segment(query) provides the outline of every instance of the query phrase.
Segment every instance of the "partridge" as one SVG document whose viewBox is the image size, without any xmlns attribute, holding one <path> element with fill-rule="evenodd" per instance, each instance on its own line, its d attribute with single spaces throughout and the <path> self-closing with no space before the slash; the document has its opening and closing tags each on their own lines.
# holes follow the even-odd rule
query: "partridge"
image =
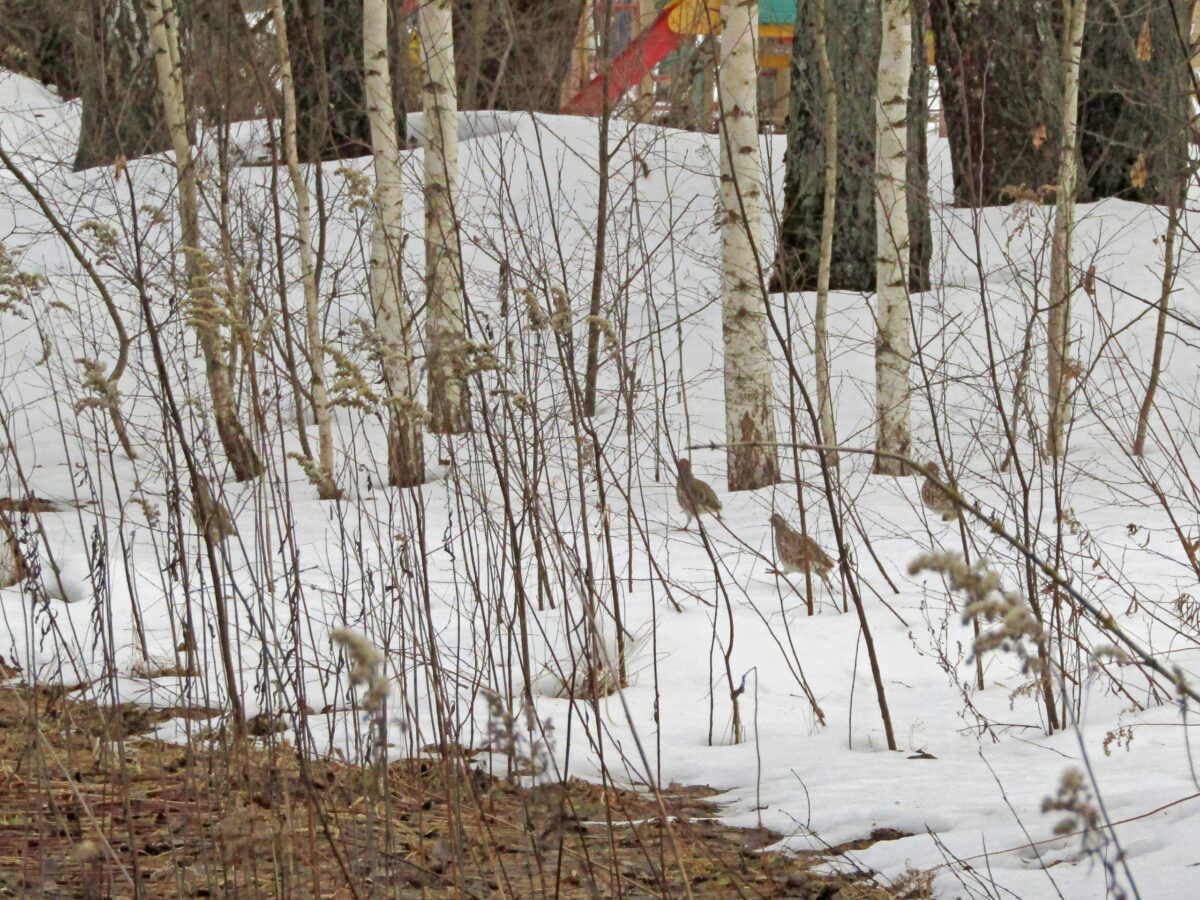
<svg viewBox="0 0 1200 900">
<path fill-rule="evenodd" d="M 778 562 L 784 573 L 801 573 L 808 572 L 818 576 L 830 588 L 829 575 L 834 566 L 834 562 L 814 540 L 793 529 L 781 515 L 777 513 L 772 515 L 770 521 L 773 527 Z"/>
<path fill-rule="evenodd" d="M 677 459 L 678 476 L 676 495 L 679 505 L 687 517 L 683 530 L 687 530 L 693 518 L 699 519 L 702 514 L 711 513 L 719 519 L 722 505 L 711 485 L 693 476 L 690 461 L 684 458 Z"/>
<path fill-rule="evenodd" d="M 941 515 L 942 521 L 952 521 L 958 519 L 960 514 L 958 508 L 947 493 L 940 487 L 936 481 L 927 476 L 924 481 L 921 490 L 922 501 L 926 508 Z M 929 462 L 928 468 L 936 478 L 940 476 L 938 464 Z"/>
</svg>

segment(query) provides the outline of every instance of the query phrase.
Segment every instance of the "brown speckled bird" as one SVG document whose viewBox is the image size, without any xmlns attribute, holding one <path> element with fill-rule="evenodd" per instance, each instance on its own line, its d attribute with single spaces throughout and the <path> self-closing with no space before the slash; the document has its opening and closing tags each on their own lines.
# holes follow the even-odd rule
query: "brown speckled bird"
<svg viewBox="0 0 1200 900">
<path fill-rule="evenodd" d="M 772 515 L 770 521 L 773 526 L 778 564 L 785 574 L 809 572 L 819 577 L 832 591 L 829 575 L 834 566 L 834 562 L 817 543 L 807 536 L 795 531 L 779 513 Z"/>
<path fill-rule="evenodd" d="M 687 530 L 693 517 L 699 520 L 700 515 L 712 512 L 719 520 L 722 505 L 715 492 L 709 484 L 693 476 L 690 461 L 684 458 L 677 459 L 678 477 L 676 494 L 679 505 L 688 518 L 682 530 Z"/>
<path fill-rule="evenodd" d="M 952 521 L 958 519 L 960 514 L 958 508 L 946 493 L 940 488 L 936 482 L 927 476 L 924 480 L 921 490 L 922 501 L 926 508 L 941 515 L 942 521 Z M 929 463 L 928 467 L 935 477 L 940 477 L 939 466 L 935 463 Z"/>
</svg>

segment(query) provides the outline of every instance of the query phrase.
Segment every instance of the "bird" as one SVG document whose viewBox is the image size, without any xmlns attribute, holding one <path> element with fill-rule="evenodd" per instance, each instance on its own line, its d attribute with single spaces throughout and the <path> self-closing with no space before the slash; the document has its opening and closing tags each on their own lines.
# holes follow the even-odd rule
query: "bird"
<svg viewBox="0 0 1200 900">
<path fill-rule="evenodd" d="M 816 575 L 832 590 L 829 576 L 834 566 L 834 562 L 816 542 L 809 537 L 794 530 L 780 514 L 776 513 L 770 517 L 770 522 L 773 527 L 778 562 L 784 574 L 809 572 Z"/>
<path fill-rule="evenodd" d="M 943 521 L 952 521 L 958 519 L 960 515 L 958 508 L 947 493 L 940 486 L 936 480 L 940 474 L 938 465 L 930 462 L 927 467 L 933 477 L 926 476 L 921 489 L 921 495 L 922 501 L 926 508 L 941 515 Z"/>
<path fill-rule="evenodd" d="M 690 460 L 680 457 L 676 462 L 678 471 L 676 494 L 679 505 L 688 518 L 682 530 L 687 530 L 693 517 L 699 521 L 700 516 L 706 513 L 713 513 L 720 521 L 722 505 L 711 485 L 693 476 Z"/>
<path fill-rule="evenodd" d="M 228 509 L 213 493 L 208 480 L 204 475 L 196 473 L 194 485 L 194 504 L 193 513 L 196 521 L 205 535 L 215 543 L 219 543 L 229 536 L 236 536 L 238 532 Z"/>
</svg>

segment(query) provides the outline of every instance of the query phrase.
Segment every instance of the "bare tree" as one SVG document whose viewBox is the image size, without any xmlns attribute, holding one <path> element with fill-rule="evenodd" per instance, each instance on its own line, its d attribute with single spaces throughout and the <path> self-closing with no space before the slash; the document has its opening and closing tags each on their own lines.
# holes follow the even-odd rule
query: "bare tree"
<svg viewBox="0 0 1200 900">
<path fill-rule="evenodd" d="M 369 287 L 381 352 L 388 411 L 388 464 L 390 484 L 402 487 L 420 485 L 425 481 L 420 414 L 414 399 L 414 382 L 410 327 L 401 288 L 402 224 L 402 186 L 388 49 L 381 35 L 386 35 L 387 0 L 363 0 L 363 45 L 366 102 L 370 125 L 376 183 L 372 232 Z"/>
<path fill-rule="evenodd" d="M 776 451 L 770 352 L 767 337 L 765 294 L 760 262 L 763 171 L 760 159 L 757 108 L 757 73 L 758 0 L 739 0 L 722 5 L 719 78 L 722 236 L 723 257 L 722 294 L 728 489 L 734 491 L 755 489 L 779 482 L 779 465 Z"/>
<path fill-rule="evenodd" d="M 470 431 L 469 395 L 466 377 L 463 289 L 458 224 L 455 212 L 458 176 L 457 108 L 451 7 L 449 0 L 429 0 L 420 6 L 418 24 L 425 75 L 423 82 L 426 141 L 425 160 L 427 317 L 426 326 L 428 353 L 428 402 L 431 431 L 441 434 L 458 434 Z"/>
<path fill-rule="evenodd" d="M 1064 432 L 1070 417 L 1069 336 L 1071 285 L 1070 260 L 1078 166 L 1077 121 L 1079 106 L 1080 67 L 1087 0 L 1063 0 L 1065 27 L 1062 38 L 1062 118 L 1060 153 L 1051 257 L 1048 327 L 1049 337 L 1048 370 L 1049 420 L 1047 450 L 1051 456 L 1060 457 L 1065 451 Z"/>
<path fill-rule="evenodd" d="M 261 474 L 261 463 L 237 416 L 225 346 L 221 333 L 222 314 L 211 286 L 211 263 L 203 250 L 199 220 L 199 199 L 196 173 L 188 134 L 177 31 L 172 0 L 145 0 L 144 12 L 147 19 L 162 106 L 175 154 L 175 164 L 179 188 L 179 214 L 184 262 L 189 288 L 190 314 L 204 359 L 208 386 L 219 437 L 238 481 L 250 480 Z"/>
<path fill-rule="evenodd" d="M 911 444 L 910 423 L 910 381 L 911 349 L 908 280 L 909 233 L 906 168 L 908 159 L 908 88 L 912 49 L 912 0 L 882 0 L 882 38 L 878 74 L 876 116 L 876 221 L 877 271 L 876 402 L 878 421 L 876 448 L 882 453 L 908 456 Z M 879 474 L 900 476 L 910 473 L 903 461 L 884 455 L 876 456 L 873 471 Z"/>
<path fill-rule="evenodd" d="M 282 125 L 284 154 L 297 206 L 297 233 L 305 308 L 310 374 L 310 392 L 318 434 L 318 458 L 313 463 L 312 475 L 322 499 L 336 499 L 340 494 L 333 476 L 333 438 L 329 399 L 325 376 L 325 353 L 312 242 L 311 207 L 308 188 L 301 168 L 297 140 L 297 105 L 288 48 L 288 34 L 283 0 L 273 0 L 272 15 L 276 37 L 284 111 Z"/>
</svg>

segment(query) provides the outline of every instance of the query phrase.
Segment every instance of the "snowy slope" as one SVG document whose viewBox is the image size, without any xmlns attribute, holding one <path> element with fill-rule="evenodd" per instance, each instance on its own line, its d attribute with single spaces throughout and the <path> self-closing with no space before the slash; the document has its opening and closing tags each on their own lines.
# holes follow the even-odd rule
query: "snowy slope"
<svg viewBox="0 0 1200 900">
<path fill-rule="evenodd" d="M 254 319 L 268 478 L 253 485 L 222 484 L 241 534 L 227 545 L 225 592 L 236 620 L 238 673 L 249 712 L 277 711 L 318 750 L 362 756 L 366 734 L 328 630 L 347 624 L 387 650 L 394 683 L 391 753 L 404 756 L 439 740 L 438 724 L 464 745 L 488 743 L 487 689 L 519 709 L 525 652 L 552 772 L 598 777 L 601 743 L 610 777 L 635 783 L 704 783 L 723 789 L 729 821 L 777 829 L 787 849 L 822 848 L 890 827 L 911 835 L 850 854 L 853 862 L 893 878 L 909 867 L 937 870 L 938 896 L 1102 896 L 1109 870 L 1052 831 L 1062 815 L 1040 811 L 1068 766 L 1089 764 L 1142 897 L 1193 897 L 1200 888 L 1200 864 L 1187 822 L 1200 808 L 1188 719 L 1132 665 L 1096 671 L 1085 648 L 1102 640 L 1086 625 L 1068 659 L 1076 726 L 1049 737 L 1017 657 L 999 651 L 984 658 L 985 690 L 974 690 L 969 629 L 940 577 L 908 574 L 908 563 L 925 549 L 962 549 L 958 528 L 925 516 L 916 481 L 870 478 L 867 457 L 844 456 L 841 475 L 852 543 L 901 753 L 888 753 L 856 616 L 822 590 L 814 618 L 788 584 L 771 576 L 770 511 L 799 521 L 791 451 L 782 456 L 789 483 L 749 494 L 724 494 L 722 450 L 691 451 L 697 471 L 723 493 L 724 521 L 682 534 L 670 474 L 684 447 L 723 439 L 715 139 L 654 128 L 616 129 L 605 302 L 627 346 L 628 379 L 608 360 L 597 420 L 598 460 L 573 426 L 563 365 L 581 359 L 595 243 L 597 133 L 594 120 L 522 116 L 473 124 L 461 151 L 463 244 L 474 333 L 500 360 L 475 391 L 476 417 L 487 433 L 427 447 L 433 482 L 413 493 L 381 489 L 385 440 L 378 415 L 346 406 L 337 410 L 340 504 L 320 503 L 292 456 L 300 446 L 277 341 L 282 322 Z M 87 395 L 78 358 L 113 364 L 113 326 L 94 288 L 20 184 L 0 170 L 0 241 L 47 284 L 22 317 L 0 313 L 0 488 L 80 503 L 27 529 L 26 542 L 41 560 L 46 597 L 0 590 L 0 654 L 42 680 L 97 680 L 102 696 L 221 704 L 225 684 L 215 647 L 214 591 L 180 484 L 177 440 L 167 436 L 138 298 L 128 278 L 135 227 L 180 400 L 203 399 L 202 369 L 179 304 L 168 158 L 134 161 L 126 171 L 69 172 L 77 110 L 25 81 L 0 72 L 0 138 L 107 279 L 133 341 L 121 398 L 140 458 L 126 460 Z M 1200 318 L 1195 262 L 1186 250 L 1175 290 L 1155 435 L 1140 471 L 1126 454 L 1148 370 L 1161 271 L 1164 211 L 1113 201 L 1080 208 L 1075 259 L 1095 272 L 1093 293 L 1078 292 L 1074 330 L 1085 383 L 1063 478 L 1064 544 L 1077 586 L 1190 678 L 1198 669 L 1195 577 L 1175 533 L 1196 536 L 1196 325 Z M 1034 543 L 1044 553 L 1056 531 L 1051 473 L 1037 462 L 1023 421 L 1020 470 L 1000 471 L 1006 448 L 995 396 L 1011 410 L 1033 303 L 1043 303 L 1049 210 L 1016 207 L 972 213 L 950 208 L 947 148 L 934 140 L 934 291 L 914 298 L 914 330 L 926 369 L 913 399 L 918 457 L 934 458 L 939 436 L 964 490 L 1018 528 L 1020 477 L 1027 478 Z M 325 165 L 327 341 L 364 365 L 366 215 L 356 190 L 367 161 Z M 839 440 L 870 447 L 874 349 L 870 296 L 833 295 L 830 322 Z M 240 269 L 273 302 L 272 198 L 278 198 L 288 240 L 292 210 L 266 167 L 231 171 L 231 226 Z M 596 705 L 562 697 L 592 624 L 611 656 L 619 646 L 608 613 L 588 611 L 619 597 L 630 686 Z M 773 316 L 808 378 L 812 296 L 773 297 Z M 567 289 L 576 325 L 569 339 L 528 327 L 524 287 L 552 307 L 552 285 Z M 420 149 L 407 156 L 408 289 L 420 291 Z M 815 459 L 799 454 L 808 528 L 826 548 L 835 544 Z M 218 480 L 228 476 L 201 402 L 183 404 L 189 438 Z M 171 664 L 186 615 L 196 622 L 203 677 L 147 676 Z M 1018 584 L 1015 553 L 975 523 L 970 552 L 990 556 L 1010 587 Z M 1040 419 L 1041 325 L 1030 334 L 1029 403 Z M 781 438 L 793 398 L 781 343 L 775 340 Z M 730 679 L 738 687 L 747 741 L 731 744 Z M 784 142 L 763 138 L 779 203 Z M 232 139 L 253 160 L 262 128 L 243 124 Z M 302 308 L 294 247 L 287 258 L 289 309 Z M 206 140 L 205 190 L 215 196 L 218 169 L 211 135 Z M 811 687 L 826 720 L 819 724 L 801 682 Z M 450 702 L 434 707 L 433 671 Z M 593 474 L 599 469 L 607 486 L 603 510 Z M 179 721 L 164 730 L 181 736 L 195 725 Z"/>
</svg>

